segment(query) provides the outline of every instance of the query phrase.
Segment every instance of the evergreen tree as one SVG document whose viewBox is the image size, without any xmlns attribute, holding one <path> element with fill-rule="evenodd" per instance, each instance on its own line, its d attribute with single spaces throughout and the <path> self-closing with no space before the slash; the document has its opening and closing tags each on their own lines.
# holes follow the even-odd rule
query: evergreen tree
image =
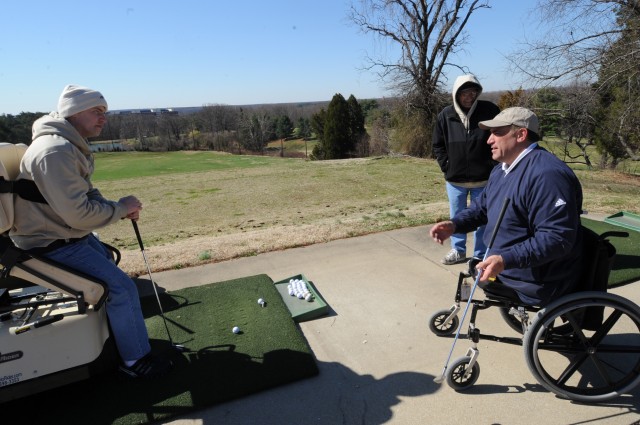
<svg viewBox="0 0 640 425">
<path fill-rule="evenodd" d="M 276 120 L 275 129 L 275 133 L 276 139 L 284 139 L 290 136 L 293 131 L 293 124 L 289 116 L 285 115 L 280 115 Z"/>
<path fill-rule="evenodd" d="M 310 137 L 311 135 L 312 130 L 311 129 L 311 125 L 309 119 L 302 117 L 300 117 L 298 121 L 296 131 L 297 129 L 297 136 L 306 139 Z"/>
<path fill-rule="evenodd" d="M 325 159 L 339 159 L 346 158 L 351 150 L 351 143 L 350 126 L 351 122 L 349 105 L 341 94 L 337 93 L 333 97 L 328 107 L 324 127 L 324 138 L 323 142 L 325 155 Z"/>
<path fill-rule="evenodd" d="M 320 111 L 312 116 L 310 124 L 311 128 L 315 135 L 318 142 L 315 146 L 313 150 L 311 155 L 311 159 L 322 160 L 327 159 L 324 148 L 324 130 L 327 113 L 323 107 Z"/>
<path fill-rule="evenodd" d="M 532 101 L 532 108 L 538 116 L 540 121 L 540 136 L 561 135 L 562 107 L 561 103 L 562 97 L 556 88 L 543 88 L 537 92 Z"/>
<path fill-rule="evenodd" d="M 34 121 L 46 113 L 38 113 L 22 112 L 15 116 L 10 114 L 6 115 L 0 115 L 0 142 L 13 143 L 21 143 L 30 144 L 32 133 L 32 126 Z"/>
<path fill-rule="evenodd" d="M 349 146 L 347 146 L 346 152 L 355 155 L 356 148 L 360 140 L 365 133 L 364 120 L 364 115 L 361 107 L 354 95 L 353 94 L 348 98 L 347 102 L 349 109 Z"/>
</svg>

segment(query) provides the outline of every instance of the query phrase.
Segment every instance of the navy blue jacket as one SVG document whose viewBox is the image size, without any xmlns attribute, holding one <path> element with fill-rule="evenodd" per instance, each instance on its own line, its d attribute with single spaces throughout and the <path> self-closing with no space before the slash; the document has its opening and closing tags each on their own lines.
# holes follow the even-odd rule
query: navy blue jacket
<svg viewBox="0 0 640 425">
<path fill-rule="evenodd" d="M 499 164 L 491 173 L 483 194 L 468 207 L 453 218 L 457 233 L 466 233 L 483 224 L 487 225 L 483 240 L 488 246 L 504 200 L 507 196 L 511 200 L 496 235 L 495 241 L 488 255 L 497 254 L 502 255 L 506 269 L 498 276 L 499 280 L 516 291 L 524 303 L 535 305 L 544 305 L 554 298 L 571 291 L 579 279 L 581 270 L 582 238 L 580 227 L 580 216 L 582 209 L 582 189 L 579 181 L 571 169 L 559 159 L 541 147 L 536 147 L 530 152 L 506 175 Z"/>
</svg>

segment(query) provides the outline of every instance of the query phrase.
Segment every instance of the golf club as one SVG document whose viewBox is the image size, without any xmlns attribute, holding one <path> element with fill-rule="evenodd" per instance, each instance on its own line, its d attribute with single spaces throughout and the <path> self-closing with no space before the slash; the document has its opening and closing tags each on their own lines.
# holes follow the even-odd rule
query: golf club
<svg viewBox="0 0 640 425">
<path fill-rule="evenodd" d="M 151 271 L 145 252 L 142 239 L 139 230 L 136 220 L 131 220 L 142 254 L 147 270 L 155 295 L 163 322 L 164 324 L 169 341 L 172 347 L 181 352 L 187 351 L 186 347 L 182 345 L 174 343 L 170 333 L 158 293 L 156 284 L 152 277 Z"/>
<path fill-rule="evenodd" d="M 465 320 L 473 296 L 482 274 L 482 270 L 478 270 L 476 278 L 472 287 L 461 319 L 453 342 L 448 356 L 441 374 L 439 377 L 434 378 L 434 382 L 439 384 L 444 381 L 447 369 L 457 341 L 459 338 L 460 332 Z M 497 232 L 507 208 L 510 202 L 510 198 L 505 198 L 497 221 L 492 233 L 491 238 L 482 261 L 485 261 L 491 248 L 492 248 Z"/>
</svg>

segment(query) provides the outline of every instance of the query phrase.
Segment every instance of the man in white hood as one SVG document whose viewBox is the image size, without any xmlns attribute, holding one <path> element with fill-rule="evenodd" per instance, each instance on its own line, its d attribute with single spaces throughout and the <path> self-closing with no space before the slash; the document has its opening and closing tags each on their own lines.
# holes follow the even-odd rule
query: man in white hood
<svg viewBox="0 0 640 425">
<path fill-rule="evenodd" d="M 172 367 L 169 360 L 152 355 L 136 286 L 130 277 L 116 266 L 110 253 L 94 235 L 92 231 L 124 219 L 138 220 L 142 204 L 135 196 L 126 196 L 117 201 L 106 200 L 90 181 L 94 170 L 94 158 L 86 138 L 98 136 L 106 122 L 107 103 L 100 92 L 76 85 L 67 85 L 59 98 L 57 110 L 36 120 L 33 125 L 33 138 L 21 161 L 19 178 L 33 181 L 45 202 L 15 198 L 15 220 L 9 235 L 17 247 L 38 254 L 103 281 L 109 288 L 106 310 L 110 325 L 122 362 L 121 370 L 131 377 L 155 377 L 165 373 Z"/>
<path fill-rule="evenodd" d="M 481 194 L 491 171 L 496 164 L 491 157 L 491 150 L 487 142 L 490 132 L 479 128 L 478 122 L 493 119 L 500 111 L 496 105 L 489 101 L 477 100 L 483 88 L 473 74 L 459 76 L 455 81 L 452 92 L 453 104 L 444 108 L 438 115 L 433 134 L 433 151 L 446 180 L 446 187 L 450 205 L 450 217 L 453 217 Z M 467 243 L 467 234 L 452 234 L 451 239 L 451 251 L 443 258 L 442 263 L 449 265 L 466 261 Z M 474 241 L 473 256 L 482 259 L 487 248 L 483 241 L 484 225 L 474 232 Z"/>
</svg>

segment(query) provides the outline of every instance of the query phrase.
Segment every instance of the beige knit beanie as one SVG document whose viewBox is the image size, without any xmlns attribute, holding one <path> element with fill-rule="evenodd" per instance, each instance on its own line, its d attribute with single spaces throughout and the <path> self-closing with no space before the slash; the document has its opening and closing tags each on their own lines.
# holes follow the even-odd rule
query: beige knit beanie
<svg viewBox="0 0 640 425">
<path fill-rule="evenodd" d="M 59 99 L 57 109 L 58 113 L 63 117 L 66 118 L 75 114 L 98 106 L 102 106 L 106 109 L 109 109 L 106 101 L 100 92 L 84 87 L 76 85 L 67 85 L 64 89 Z"/>
</svg>

